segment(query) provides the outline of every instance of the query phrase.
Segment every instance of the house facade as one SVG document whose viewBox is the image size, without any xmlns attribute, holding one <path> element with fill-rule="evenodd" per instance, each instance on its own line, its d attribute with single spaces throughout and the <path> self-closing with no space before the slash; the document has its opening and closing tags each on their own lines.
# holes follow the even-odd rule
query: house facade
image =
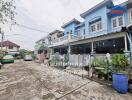
<svg viewBox="0 0 132 100">
<path fill-rule="evenodd" d="M 0 42 L 0 48 L 1 48 L 3 52 L 19 52 L 19 50 L 20 46 L 12 42 L 7 40 L 7 41 Z"/>
<path fill-rule="evenodd" d="M 50 49 L 51 47 L 52 53 L 60 52 L 58 53 L 62 54 L 66 54 L 68 53 L 75 54 L 88 54 L 92 53 L 101 54 L 112 53 L 110 54 L 118 53 L 122 53 L 130 51 L 132 52 L 132 38 L 131 34 L 132 34 L 130 31 L 128 32 L 123 29 L 127 27 L 130 28 L 132 25 L 132 3 L 129 1 L 123 3 L 117 6 L 111 1 L 113 0 L 105 0 L 103 1 L 92 8 L 88 10 L 80 15 L 84 20 L 85 21 L 81 22 L 76 19 L 74 19 L 64 24 L 62 27 L 64 30 L 63 32 L 55 31 L 50 33 L 49 36 L 50 38 L 48 39 L 49 43 L 47 45 Z M 59 34 L 61 33 L 60 37 L 56 35 Z M 116 15 L 111 15 L 114 14 Z"/>
</svg>

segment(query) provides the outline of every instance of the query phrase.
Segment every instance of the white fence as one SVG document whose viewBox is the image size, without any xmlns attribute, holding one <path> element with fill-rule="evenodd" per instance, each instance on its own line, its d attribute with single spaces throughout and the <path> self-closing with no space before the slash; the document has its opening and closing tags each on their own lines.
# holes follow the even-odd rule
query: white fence
<svg viewBox="0 0 132 100">
<path fill-rule="evenodd" d="M 78 67 L 89 66 L 90 62 L 90 57 L 92 57 L 88 54 L 82 54 L 84 55 L 76 54 L 68 54 L 70 55 L 66 54 L 64 55 L 54 54 L 56 55 L 52 55 L 51 60 L 51 66 L 63 66 L 61 67 L 67 66 Z"/>
<path fill-rule="evenodd" d="M 73 55 L 69 55 L 69 66 L 79 67 L 88 66 L 90 62 L 90 55 L 83 55 L 77 54 L 79 55 L 74 54 Z"/>
<path fill-rule="evenodd" d="M 59 53 L 55 53 L 57 54 L 52 55 L 50 59 L 51 59 L 51 66 L 60 66 L 64 67 L 65 66 L 80 67 L 89 66 L 92 58 L 90 58 L 94 56 L 92 56 L 89 54 L 68 54 L 60 55 Z M 98 57 L 98 58 L 102 59 L 106 59 L 106 54 L 95 54 L 94 57 Z"/>
</svg>

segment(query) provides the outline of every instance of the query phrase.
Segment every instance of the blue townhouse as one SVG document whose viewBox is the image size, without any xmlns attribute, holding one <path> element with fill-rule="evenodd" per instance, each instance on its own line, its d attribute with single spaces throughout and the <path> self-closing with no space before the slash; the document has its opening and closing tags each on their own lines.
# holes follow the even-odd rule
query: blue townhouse
<svg viewBox="0 0 132 100">
<path fill-rule="evenodd" d="M 132 7 L 131 2 L 125 2 L 117 6 L 113 4 L 112 0 L 105 0 L 103 1 L 92 8 L 81 14 L 81 16 L 84 20 L 84 22 L 81 22 L 75 19 L 72 20 L 62 26 L 63 30 L 64 28 L 63 36 L 61 37 L 56 45 L 52 45 L 49 47 L 56 48 L 65 48 L 67 52 L 74 54 L 89 54 L 95 52 L 93 53 L 99 54 L 112 53 L 110 54 L 119 53 L 123 53 L 129 51 L 130 51 L 132 42 L 131 35 L 131 33 L 127 34 L 129 32 L 125 31 L 124 32 L 124 28 L 130 28 L 132 25 Z M 114 13 L 113 9 L 117 9 L 116 8 L 124 9 L 124 11 L 118 13 L 122 13 L 121 15 L 117 16 L 112 16 L 111 13 L 112 12 Z"/>
</svg>

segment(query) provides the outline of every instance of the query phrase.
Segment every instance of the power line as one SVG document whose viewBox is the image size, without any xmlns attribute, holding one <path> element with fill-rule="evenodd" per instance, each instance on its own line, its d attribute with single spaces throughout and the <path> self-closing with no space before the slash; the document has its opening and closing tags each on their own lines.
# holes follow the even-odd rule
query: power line
<svg viewBox="0 0 132 100">
<path fill-rule="evenodd" d="M 31 30 L 42 32 L 46 33 L 50 33 L 49 32 L 41 30 L 34 28 L 24 25 L 16 23 L 17 26 L 25 28 Z"/>
</svg>

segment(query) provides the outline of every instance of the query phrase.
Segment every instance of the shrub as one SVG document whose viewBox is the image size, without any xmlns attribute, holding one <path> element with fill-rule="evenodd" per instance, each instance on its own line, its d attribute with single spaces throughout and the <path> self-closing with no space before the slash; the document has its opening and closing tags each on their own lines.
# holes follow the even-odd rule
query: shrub
<svg viewBox="0 0 132 100">
<path fill-rule="evenodd" d="M 126 66 L 128 66 L 128 59 L 124 56 L 126 55 L 120 54 L 115 54 L 112 58 L 112 63 L 114 66 L 114 71 L 116 72 L 120 72 L 125 71 Z"/>
</svg>

